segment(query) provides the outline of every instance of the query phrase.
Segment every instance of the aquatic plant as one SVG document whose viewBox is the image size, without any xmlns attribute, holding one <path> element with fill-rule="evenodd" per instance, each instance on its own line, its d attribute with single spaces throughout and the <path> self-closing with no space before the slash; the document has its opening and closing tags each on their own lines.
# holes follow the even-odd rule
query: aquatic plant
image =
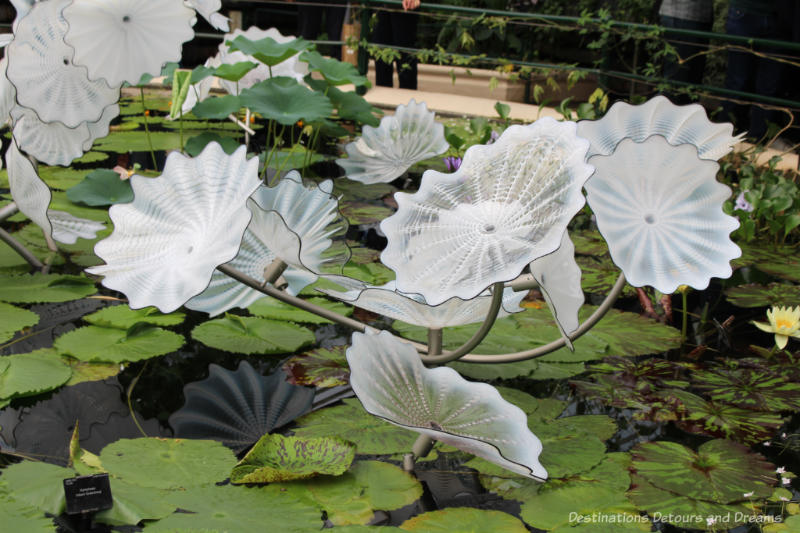
<svg viewBox="0 0 800 533">
<path fill-rule="evenodd" d="M 794 308 L 788 307 L 773 307 L 767 311 L 767 315 L 768 323 L 753 321 L 752 323 L 761 330 L 775 335 L 775 344 L 780 349 L 784 349 L 788 342 L 789 337 L 800 338 L 800 305 Z"/>
</svg>

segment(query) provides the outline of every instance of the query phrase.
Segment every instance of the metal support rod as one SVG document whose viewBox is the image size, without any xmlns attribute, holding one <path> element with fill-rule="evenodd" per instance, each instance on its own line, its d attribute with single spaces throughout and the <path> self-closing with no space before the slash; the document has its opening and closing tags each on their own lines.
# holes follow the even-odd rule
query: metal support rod
<svg viewBox="0 0 800 533">
<path fill-rule="evenodd" d="M 565 346 L 565 341 L 562 337 L 554 341 L 534 349 L 520 352 L 496 355 L 488 355 L 470 354 L 461 358 L 461 362 L 476 363 L 504 363 L 521 361 L 540 357 Z M 626 283 L 625 276 L 621 273 L 612 289 L 601 304 L 589 318 L 585 321 L 569 336 L 571 340 L 575 340 L 591 329 L 611 308 L 621 293 Z"/>
<path fill-rule="evenodd" d="M 0 227 L 0 240 L 6 243 L 29 264 L 33 267 L 40 270 L 43 268 L 44 264 L 23 245 L 7 232 Z"/>
<path fill-rule="evenodd" d="M 275 285 L 275 283 L 281 276 L 288 266 L 285 262 L 277 258 L 264 269 L 263 275 L 265 284 Z"/>
<path fill-rule="evenodd" d="M 442 346 L 443 334 L 442 329 L 438 328 L 428 328 L 428 348 L 427 352 L 429 356 L 437 355 L 441 354 L 442 350 Z"/>
<path fill-rule="evenodd" d="M 251 116 L 251 112 L 249 108 L 246 108 L 245 120 L 245 124 L 249 127 L 245 130 L 245 143 L 244 141 L 245 146 L 249 146 L 250 134 L 251 136 L 250 131 L 254 131 L 253 130 L 249 128 Z"/>
<path fill-rule="evenodd" d="M 522 274 L 515 279 L 505 283 L 505 288 L 511 288 L 515 292 L 527 291 L 539 287 L 539 283 L 535 279 L 532 274 Z"/>
<path fill-rule="evenodd" d="M 19 212 L 19 208 L 15 202 L 12 202 L 0 208 L 0 221 L 4 220 L 10 217 Z"/>
<path fill-rule="evenodd" d="M 255 131 L 251 129 L 248 125 L 239 120 L 235 115 L 232 114 L 228 116 L 228 118 L 235 123 L 240 127 L 247 133 L 251 135 L 255 135 Z"/>
</svg>

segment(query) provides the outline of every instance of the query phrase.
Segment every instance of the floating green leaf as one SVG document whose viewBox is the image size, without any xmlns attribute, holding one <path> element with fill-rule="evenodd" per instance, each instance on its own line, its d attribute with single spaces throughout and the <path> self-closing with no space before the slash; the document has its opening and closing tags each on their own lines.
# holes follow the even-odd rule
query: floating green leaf
<svg viewBox="0 0 800 533">
<path fill-rule="evenodd" d="M 110 477 L 111 492 L 113 499 L 113 508 L 99 512 L 94 515 L 95 521 L 115 526 L 122 526 L 126 525 L 135 526 L 143 520 L 157 520 L 169 516 L 177 507 L 166 499 L 167 492 L 124 482 L 114 477 Z"/>
<path fill-rule="evenodd" d="M 13 493 L 13 497 L 16 501 L 33 507 L 44 513 L 58 515 L 65 510 L 66 504 L 63 486 L 63 479 L 76 476 L 76 471 L 43 462 L 25 461 L 7 466 L 3 470 L 2 480 Z"/>
<path fill-rule="evenodd" d="M 724 369 L 700 370 L 693 372 L 691 376 L 693 384 L 707 395 L 711 400 L 758 411 L 795 411 L 800 409 L 800 385 L 792 382 L 783 377 L 768 371 L 748 368 Z"/>
<path fill-rule="evenodd" d="M 382 285 L 396 278 L 394 272 L 380 263 L 375 263 L 361 264 L 349 263 L 343 267 L 341 274 L 350 277 L 360 280 L 373 285 Z"/>
<path fill-rule="evenodd" d="M 594 294 L 600 294 L 604 295 L 610 292 L 620 274 L 620 270 L 611 260 L 609 256 L 581 256 L 579 255 L 574 258 L 581 270 L 581 285 L 584 292 Z M 635 295 L 635 289 L 631 286 L 626 284 L 621 295 L 628 297 Z"/>
<path fill-rule="evenodd" d="M 352 442 L 356 445 L 358 454 L 387 454 L 409 452 L 417 436 L 417 433 L 398 427 L 370 414 L 365 411 L 357 399 L 345 399 L 342 405 L 322 409 L 303 416 L 295 421 L 298 427 L 294 431 L 295 436 L 308 438 L 313 437 L 336 436 Z"/>
<path fill-rule="evenodd" d="M 303 310 L 270 297 L 263 297 L 247 307 L 248 311 L 253 314 L 260 317 L 276 320 L 284 320 L 304 323 L 317 324 L 322 324 L 331 323 L 331 321 L 309 312 Z M 339 302 L 333 301 L 320 297 L 308 298 L 309 302 L 329 310 L 334 311 L 342 315 L 349 316 L 352 314 L 352 307 Z"/>
<path fill-rule="evenodd" d="M 67 382 L 72 375 L 72 371 L 68 365 L 64 364 L 58 355 L 51 349 L 41 349 L 30 353 L 10 355 L 1 359 L 7 366 L 4 371 L 0 371 L 0 403 L 19 397 L 34 395 L 57 388 Z"/>
<path fill-rule="evenodd" d="M 755 307 L 778 306 L 794 306 L 800 304 L 800 285 L 792 285 L 784 283 L 772 283 L 768 285 L 751 284 L 733 287 L 725 291 L 726 296 L 729 302 L 736 306 L 750 308 Z"/>
<path fill-rule="evenodd" d="M 351 225 L 371 224 L 382 220 L 392 215 L 395 211 L 384 206 L 369 204 L 360 202 L 344 201 L 339 203 L 340 210 Z"/>
<path fill-rule="evenodd" d="M 554 419 L 563 411 L 568 402 L 551 398 L 540 399 L 517 389 L 506 387 L 498 386 L 495 387 L 504 399 L 522 409 L 526 414 L 535 416 L 536 419 L 543 420 L 550 420 Z"/>
<path fill-rule="evenodd" d="M 308 123 L 319 121 L 329 116 L 333 110 L 330 100 L 322 94 L 314 92 L 300 84 L 294 78 L 282 77 L 268 79 L 250 88 L 243 90 L 240 96 L 242 105 L 260 114 L 266 119 L 275 121 L 283 125 L 292 125 L 301 120 Z"/>
<path fill-rule="evenodd" d="M 12 494 L 7 494 L 0 491 L 0 514 L 3 518 L 3 528 L 10 532 L 39 533 L 52 533 L 55 527 L 52 519 L 45 517 L 41 511 L 22 502 L 15 500 Z"/>
<path fill-rule="evenodd" d="M 355 66 L 349 63 L 332 58 L 325 57 L 315 51 L 305 51 L 300 57 L 301 60 L 307 62 L 309 66 L 309 70 L 319 72 L 330 85 L 337 86 L 347 84 L 352 84 L 358 86 L 366 85 L 369 83 L 366 76 L 360 75 Z"/>
<path fill-rule="evenodd" d="M 149 152 L 150 148 L 147 135 L 142 131 L 116 131 L 101 139 L 98 140 L 94 148 L 101 151 L 118 153 L 141 152 Z M 151 131 L 149 137 L 150 142 L 152 142 L 154 150 L 171 150 L 180 148 L 180 136 L 178 132 L 160 131 Z M 195 134 L 185 131 L 184 135 L 189 136 Z"/>
<path fill-rule="evenodd" d="M 39 317 L 36 313 L 1 302 L 0 303 L 0 343 L 4 342 L 12 338 L 16 332 L 24 328 L 33 326 L 38 323 Z"/>
<path fill-rule="evenodd" d="M 301 38 L 297 38 L 291 41 L 280 43 L 269 37 L 258 40 L 251 40 L 241 34 L 231 41 L 227 41 L 230 50 L 234 51 L 238 50 L 257 59 L 268 66 L 274 66 L 284 61 L 292 56 L 309 48 L 311 43 Z"/>
<path fill-rule="evenodd" d="M 173 352 L 179 349 L 184 343 L 184 339 L 181 335 L 155 327 L 143 325 L 143 327 L 135 326 L 127 330 L 123 329 L 94 326 L 82 327 L 69 332 L 56 339 L 54 346 L 59 353 L 69 355 L 82 361 L 97 362 L 126 362 L 139 361 Z"/>
<path fill-rule="evenodd" d="M 98 169 L 89 173 L 82 182 L 69 189 L 66 194 L 72 202 L 89 206 L 106 206 L 118 203 L 126 203 L 133 200 L 133 191 L 129 180 L 122 180 L 117 172 L 104 169 Z"/>
<path fill-rule="evenodd" d="M 753 242 L 741 245 L 743 256 L 734 262 L 738 265 L 752 265 L 764 272 L 780 278 L 800 283 L 800 259 L 795 248 L 791 246 L 774 247 L 771 243 Z"/>
<path fill-rule="evenodd" d="M 584 231 L 570 232 L 570 238 L 573 242 L 577 254 L 583 255 L 598 256 L 608 255 L 608 248 L 607 244 L 599 231 L 583 230 Z"/>
<path fill-rule="evenodd" d="M 54 302 L 62 302 L 82 298 L 93 294 L 97 292 L 94 282 L 88 278 L 83 276 L 48 274 L 37 273 L 30 275 L 8 275 L 0 274 L 0 300 L 8 302 L 25 303 Z"/>
<path fill-rule="evenodd" d="M 293 384 L 313 386 L 324 388 L 345 385 L 349 382 L 349 367 L 345 358 L 345 346 L 339 346 L 329 349 L 319 348 L 290 358 L 283 366 L 288 375 L 288 381 Z"/>
<path fill-rule="evenodd" d="M 242 317 L 234 315 L 228 315 L 223 318 L 213 320 L 202 323 L 192 330 L 192 337 L 196 340 L 211 347 L 234 353 L 255 354 L 267 354 L 290 353 L 313 343 L 315 339 L 314 334 L 308 329 L 289 323 L 250 317 Z"/>
<path fill-rule="evenodd" d="M 233 452 L 218 442 L 205 440 L 146 438 L 121 439 L 106 446 L 99 455 L 102 466 L 116 477 L 128 483 L 143 487 L 175 490 L 214 484 L 225 480 L 236 462 Z"/>
<path fill-rule="evenodd" d="M 755 499 L 765 498 L 771 495 L 775 477 L 774 466 L 759 455 L 751 452 L 746 446 L 728 440 L 718 439 L 703 443 L 696 452 L 680 444 L 666 441 L 640 443 L 634 448 L 632 465 L 639 475 L 658 488 L 695 499 L 725 504 L 746 500 L 745 493 L 752 493 Z"/>
<path fill-rule="evenodd" d="M 191 84 L 191 79 L 192 73 L 184 70 L 175 69 L 173 73 L 172 88 L 172 98 L 169 113 L 169 117 L 174 118 L 179 118 L 182 114 L 182 107 L 187 97 Z"/>
<path fill-rule="evenodd" d="M 62 361 L 72 369 L 72 376 L 65 385 L 69 386 L 88 381 L 98 381 L 115 376 L 120 373 L 121 369 L 119 363 L 89 363 L 67 356 L 62 356 Z"/>
<path fill-rule="evenodd" d="M 212 119 L 222 119 L 227 118 L 230 114 L 234 114 L 238 112 L 240 108 L 244 106 L 238 95 L 225 95 L 216 97 L 208 98 L 196 104 L 192 110 L 192 113 L 199 118 Z"/>
<path fill-rule="evenodd" d="M 212 132 L 204 132 L 199 135 L 189 138 L 184 147 L 186 153 L 192 157 L 198 156 L 210 142 L 216 142 L 222 147 L 223 151 L 229 155 L 233 153 L 240 145 L 238 140 L 229 136 L 225 136 Z"/>
<path fill-rule="evenodd" d="M 350 467 L 355 455 L 355 446 L 349 442 L 335 437 L 306 438 L 294 437 L 287 437 L 277 434 L 265 434 L 234 468 L 231 473 L 231 482 L 235 484 L 248 483 L 266 483 L 304 479 L 321 475 L 337 476 L 342 474 Z"/>
<path fill-rule="evenodd" d="M 429 512 L 409 518 L 399 526 L 403 531 L 433 533 L 437 532 L 448 533 L 455 531 L 462 533 L 482 533 L 492 531 L 507 533 L 527 533 L 527 529 L 521 521 L 511 515 L 498 511 L 459 507 L 455 507 Z"/>
<path fill-rule="evenodd" d="M 385 183 L 365 184 L 344 177 L 334 180 L 334 195 L 341 196 L 346 200 L 376 200 L 392 194 L 399 190 L 393 186 Z"/>
<path fill-rule="evenodd" d="M 98 311 L 82 317 L 83 320 L 97 326 L 126 329 L 138 323 L 145 323 L 157 326 L 172 326 L 177 325 L 183 322 L 185 318 L 185 314 L 180 312 L 174 312 L 167 314 L 163 314 L 154 307 L 150 307 L 139 309 L 131 309 L 127 304 L 120 304 L 106 307 Z"/>
</svg>

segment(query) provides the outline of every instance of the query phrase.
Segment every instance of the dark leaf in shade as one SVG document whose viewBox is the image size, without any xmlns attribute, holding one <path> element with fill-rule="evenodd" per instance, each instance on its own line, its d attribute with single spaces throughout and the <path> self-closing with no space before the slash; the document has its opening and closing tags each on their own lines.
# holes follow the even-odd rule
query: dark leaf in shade
<svg viewBox="0 0 800 533">
<path fill-rule="evenodd" d="M 268 376 L 262 376 L 243 360 L 236 371 L 230 371 L 214 364 L 209 365 L 209 377 L 201 381 L 187 384 L 184 388 L 186 401 L 183 407 L 170 416 L 169 422 L 175 432 L 175 437 L 218 440 L 238 453 L 253 444 L 263 435 L 290 422 L 296 418 L 310 411 L 314 394 L 313 390 L 286 383 L 284 372 L 274 373 Z"/>
<path fill-rule="evenodd" d="M 298 385 L 308 385 L 326 388 L 349 383 L 349 369 L 345 356 L 345 346 L 337 346 L 329 349 L 320 348 L 292 357 L 285 363 L 283 368 L 289 375 L 288 382 Z"/>
<path fill-rule="evenodd" d="M 768 285 L 750 284 L 730 288 L 724 292 L 729 302 L 736 306 L 749 308 L 754 307 L 781 306 L 792 306 L 800 301 L 800 285 L 792 285 L 785 283 L 772 283 Z"/>
<path fill-rule="evenodd" d="M 795 411 L 800 409 L 800 385 L 791 382 L 781 376 L 768 371 L 744 368 L 737 369 L 720 369 L 697 371 L 691 375 L 694 386 L 702 391 L 713 401 L 734 405 L 738 407 L 760 411 Z"/>
</svg>

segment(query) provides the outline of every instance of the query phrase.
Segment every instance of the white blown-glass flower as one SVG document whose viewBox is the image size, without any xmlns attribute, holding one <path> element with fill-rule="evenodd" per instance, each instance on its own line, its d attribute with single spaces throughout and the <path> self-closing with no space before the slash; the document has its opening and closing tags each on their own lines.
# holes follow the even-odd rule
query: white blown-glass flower
<svg viewBox="0 0 800 533">
<path fill-rule="evenodd" d="M 532 275 L 537 282 L 551 312 L 568 347 L 573 350 L 572 343 L 568 335 L 574 332 L 579 326 L 579 320 L 578 313 L 585 300 L 581 284 L 581 270 L 574 258 L 575 247 L 565 230 L 559 248 L 552 253 L 539 258 L 530 263 L 529 267 Z"/>
<path fill-rule="evenodd" d="M 0 58 L 0 128 L 2 128 L 7 122 L 11 120 L 10 111 L 16 104 L 16 91 L 13 85 L 8 79 L 6 75 L 6 71 L 8 59 L 6 55 L 2 58 Z"/>
<path fill-rule="evenodd" d="M 182 0 L 73 0 L 62 12 L 69 26 L 64 40 L 75 49 L 74 63 L 87 66 L 89 78 L 95 80 L 103 77 L 113 87 L 126 82 L 137 84 L 143 74 L 159 75 L 163 63 L 180 60 L 182 43 L 193 38 L 192 21 L 195 15 L 193 10 L 185 6 Z"/>
<path fill-rule="evenodd" d="M 119 104 L 113 104 L 105 109 L 100 119 L 96 122 L 84 122 L 73 128 L 69 128 L 60 122 L 42 122 L 33 110 L 18 105 L 12 109 L 11 114 L 14 123 L 13 132 L 21 149 L 38 160 L 48 165 L 61 165 L 66 166 L 89 150 L 97 138 L 108 134 L 110 121 L 119 114 Z"/>
<path fill-rule="evenodd" d="M 368 184 L 390 182 L 399 177 L 415 163 L 443 153 L 448 149 L 449 145 L 445 139 L 443 126 L 435 121 L 435 113 L 429 111 L 424 102 L 416 103 L 413 98 L 408 104 L 398 106 L 394 115 L 383 117 L 378 128 L 364 125 L 361 138 L 344 146 L 349 158 L 336 160 L 337 164 L 343 168 L 347 177 L 353 180 Z"/>
<path fill-rule="evenodd" d="M 621 268 L 629 283 L 634 286 L 650 285 L 666 295 L 674 292 L 679 285 L 687 285 L 700 290 L 707 288 L 711 277 L 728 278 L 732 273 L 730 261 L 741 255 L 741 249 L 731 241 L 729 234 L 740 225 L 735 217 L 724 214 L 722 204 L 731 194 L 730 188 L 716 181 L 717 162 L 699 159 L 696 148 L 690 144 L 675 146 L 656 134 L 640 144 L 628 139 L 621 141 L 611 156 L 593 156 L 589 161 L 596 167 L 596 172 L 586 185 L 588 203 L 596 215 L 598 228 L 608 244 L 610 254 L 615 264 Z"/>
<path fill-rule="evenodd" d="M 395 193 L 398 211 L 379 225 L 389 241 L 381 256 L 382 262 L 396 272 L 398 291 L 421 294 L 430 305 L 437 305 L 454 296 L 469 299 L 479 294 L 491 284 L 515 278 L 528 263 L 557 249 L 569 221 L 584 204 L 581 188 L 594 169 L 584 161 L 589 142 L 576 136 L 574 123 L 545 118 L 526 126 L 511 126 L 493 144 L 474 146 L 468 149 L 458 170 L 451 175 L 429 170 L 424 173 L 419 191 L 415 194 Z"/>
<path fill-rule="evenodd" d="M 52 227 L 47 214 L 48 209 L 51 199 L 51 191 L 38 175 L 31 161 L 21 153 L 13 137 L 6 152 L 6 164 L 11 195 L 19 210 L 35 223 L 41 227 L 46 235 L 52 235 Z"/>
<path fill-rule="evenodd" d="M 19 21 L 29 13 L 33 6 L 36 2 L 36 0 L 10 0 L 11 4 L 12 4 L 16 11 L 16 15 L 15 20 L 12 26 L 12 31 L 15 31 L 17 25 Z"/>
<path fill-rule="evenodd" d="M 218 30 L 228 32 L 229 30 L 229 19 L 218 12 L 222 8 L 221 0 L 184 0 L 185 4 L 193 9 L 205 19 L 208 21 L 211 26 Z"/>
<path fill-rule="evenodd" d="M 78 238 L 89 239 L 95 239 L 98 231 L 105 229 L 105 224 L 95 221 L 76 217 L 66 212 L 55 210 L 48 210 L 47 214 L 52 226 L 52 236 L 54 240 L 67 244 L 74 244 Z"/>
<path fill-rule="evenodd" d="M 7 71 L 8 78 L 15 85 L 18 103 L 33 110 L 43 122 L 60 122 L 69 128 L 74 128 L 84 122 L 99 121 L 105 108 L 114 104 L 119 98 L 118 86 L 111 87 L 104 80 L 90 81 L 85 67 L 73 64 L 74 49 L 63 41 L 68 27 L 62 15 L 62 10 L 71 0 L 50 0 L 36 3 L 33 8 L 19 23 L 14 39 L 7 49 L 9 60 Z"/>
<path fill-rule="evenodd" d="M 353 334 L 352 346 L 348 348 L 346 354 L 351 373 L 350 385 L 367 411 L 392 423 L 418 432 L 497 464 L 513 472 L 541 481 L 547 479 L 547 472 L 538 460 L 542 447 L 538 438 L 529 430 L 525 413 L 519 408 L 504 400 L 496 389 L 489 384 L 465 381 L 453 368 L 443 367 L 429 369 L 424 366 L 413 347 L 385 331 L 375 335 Z"/>
<path fill-rule="evenodd" d="M 173 151 L 168 157 L 162 175 L 157 178 L 148 178 L 136 175 L 130 179 L 135 198 L 131 203 L 113 205 L 108 212 L 114 224 L 114 232 L 95 246 L 95 253 L 107 263 L 86 270 L 91 273 L 105 276 L 103 283 L 106 287 L 126 293 L 132 309 L 153 305 L 163 312 L 171 312 L 206 288 L 216 267 L 230 260 L 237 254 L 243 234 L 251 218 L 251 212 L 245 207 L 247 199 L 259 185 L 257 158 L 246 159 L 246 149 L 244 145 L 228 156 L 217 143 L 212 142 L 194 159 Z"/>
<path fill-rule="evenodd" d="M 317 289 L 326 294 L 371 312 L 411 324 L 428 328 L 438 329 L 484 321 L 490 307 L 491 296 L 488 290 L 469 301 L 453 298 L 437 306 L 428 306 L 420 295 L 402 293 L 396 290 L 394 280 L 380 286 L 371 286 L 354 279 L 341 276 L 327 276 L 326 278 L 348 290 L 344 292 L 327 289 Z M 503 302 L 498 317 L 508 316 L 510 314 L 523 311 L 519 304 L 525 295 L 526 291 L 515 292 L 508 287 L 503 294 Z"/>
<path fill-rule="evenodd" d="M 337 210 L 338 202 L 330 193 L 333 185 L 329 180 L 321 183 L 319 187 L 308 188 L 301 183 L 299 173 L 292 171 L 274 188 L 259 187 L 247 204 L 253 215 L 237 255 L 228 265 L 260 281 L 264 281 L 264 270 L 277 258 L 289 265 L 282 275 L 288 284 L 287 292 L 295 296 L 305 287 L 318 279 L 318 274 L 325 265 L 334 262 L 344 263 L 349 259 L 345 249 L 331 255 L 325 255 L 331 246 L 333 236 L 342 235 L 346 232 L 346 223 Z M 250 288 L 219 272 L 215 272 L 207 289 L 186 303 L 188 308 L 208 312 L 212 317 L 234 307 L 246 307 L 263 297 L 263 293 Z"/>
<path fill-rule="evenodd" d="M 630 138 L 637 142 L 641 142 L 653 135 L 660 135 L 673 145 L 689 143 L 695 146 L 701 159 L 717 160 L 731 151 L 744 135 L 732 136 L 734 126 L 729 123 L 713 123 L 708 119 L 705 109 L 699 104 L 680 106 L 673 104 L 665 96 L 657 96 L 644 103 L 636 106 L 623 102 L 616 102 L 601 119 L 593 121 L 582 121 L 578 123 L 578 134 L 592 142 L 587 158 L 597 154 L 608 155 L 612 153 L 619 142 L 625 138 Z"/>
</svg>

